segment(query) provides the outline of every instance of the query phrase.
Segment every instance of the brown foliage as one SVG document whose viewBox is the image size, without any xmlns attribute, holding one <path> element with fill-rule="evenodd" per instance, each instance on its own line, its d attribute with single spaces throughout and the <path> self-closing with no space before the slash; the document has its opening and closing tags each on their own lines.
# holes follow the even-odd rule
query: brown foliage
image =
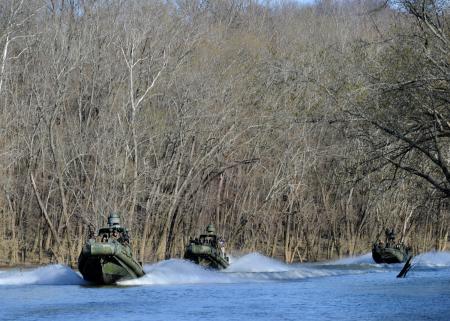
<svg viewBox="0 0 450 321">
<path fill-rule="evenodd" d="M 425 17 L 414 20 L 406 13 L 379 6 L 377 2 L 322 2 L 313 7 L 288 4 L 263 6 L 251 1 L 107 1 L 108 5 L 94 1 L 49 2 L 10 0 L 3 3 L 0 25 L 1 72 L 0 79 L 0 160 L 1 164 L 0 225 L 0 263 L 63 261 L 73 264 L 89 231 L 101 227 L 110 211 L 120 212 L 131 232 L 134 251 L 144 262 L 182 255 L 185 242 L 212 221 L 227 240 L 228 248 L 237 251 L 257 251 L 291 261 L 318 260 L 366 252 L 387 226 L 395 228 L 418 249 L 445 248 L 449 221 L 446 195 L 441 189 L 448 189 L 446 140 L 448 128 L 448 56 L 438 52 L 448 47 L 448 11 L 443 12 L 434 30 Z M 418 148 L 405 139 L 410 131 L 426 122 L 432 136 L 414 135 Z M 417 49 L 418 42 L 427 40 L 427 45 Z M 419 103 L 410 108 L 410 101 Z"/>
</svg>

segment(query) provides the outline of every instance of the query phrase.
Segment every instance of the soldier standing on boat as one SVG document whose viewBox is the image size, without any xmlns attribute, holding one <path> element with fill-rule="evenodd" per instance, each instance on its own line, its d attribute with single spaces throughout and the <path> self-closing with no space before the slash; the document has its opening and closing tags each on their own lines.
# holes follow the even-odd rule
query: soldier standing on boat
<svg viewBox="0 0 450 321">
<path fill-rule="evenodd" d="M 225 240 L 222 238 L 220 238 L 219 241 L 219 245 L 222 255 L 225 256 Z"/>
<path fill-rule="evenodd" d="M 120 217 L 116 212 L 115 214 L 114 212 L 110 214 L 108 218 L 108 226 L 111 228 L 120 228 Z"/>
<path fill-rule="evenodd" d="M 392 228 L 391 230 L 387 229 L 386 228 L 385 235 L 386 233 L 387 245 L 385 246 L 389 247 L 393 247 L 395 244 L 395 240 L 396 236 L 394 231 Z"/>
<path fill-rule="evenodd" d="M 119 234 L 117 230 L 115 228 L 112 233 L 112 237 L 113 239 L 118 240 L 119 238 Z"/>
<path fill-rule="evenodd" d="M 217 247 L 217 244 L 212 244 L 215 243 L 215 239 L 216 233 L 215 228 L 213 224 L 209 224 L 207 227 L 207 236 L 208 236 L 206 240 L 207 243 L 214 247 Z"/>
<path fill-rule="evenodd" d="M 130 238 L 129 234 L 128 229 L 124 229 L 123 234 L 122 232 L 119 240 L 119 242 L 123 243 L 127 245 L 130 243 Z"/>
<path fill-rule="evenodd" d="M 210 236 L 210 242 L 214 242 L 211 245 L 216 248 L 219 249 L 220 249 L 222 256 L 225 256 L 225 242 L 223 238 L 221 237 L 217 237 L 215 228 L 213 224 L 209 224 L 207 227 L 207 235 Z"/>
</svg>

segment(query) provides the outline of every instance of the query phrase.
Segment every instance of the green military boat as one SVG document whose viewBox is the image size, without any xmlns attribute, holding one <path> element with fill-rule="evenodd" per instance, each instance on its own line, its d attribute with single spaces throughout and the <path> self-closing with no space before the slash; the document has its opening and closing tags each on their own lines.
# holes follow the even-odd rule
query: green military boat
<svg viewBox="0 0 450 321">
<path fill-rule="evenodd" d="M 140 277 L 145 274 L 143 270 L 142 265 L 133 258 L 129 242 L 128 230 L 120 226 L 120 217 L 114 213 L 108 217 L 108 226 L 99 230 L 98 235 L 94 238 L 89 239 L 83 248 L 78 260 L 78 268 L 80 272 L 85 280 L 96 284 L 103 285 L 113 284 L 120 280 L 130 279 Z"/>
<path fill-rule="evenodd" d="M 372 256 L 375 262 L 379 264 L 382 263 L 392 264 L 393 263 L 402 263 L 406 262 L 411 255 L 409 247 L 403 244 L 403 242 L 395 242 L 395 233 L 392 231 L 386 230 L 386 243 L 379 241 L 373 244 L 372 251 Z"/>
<path fill-rule="evenodd" d="M 216 235 L 214 226 L 211 223 L 207 228 L 207 234 L 200 235 L 200 237 L 193 240 L 191 239 L 185 250 L 184 258 L 202 266 L 215 269 L 226 269 L 229 265 L 229 257 L 225 254 L 224 241 Z"/>
</svg>

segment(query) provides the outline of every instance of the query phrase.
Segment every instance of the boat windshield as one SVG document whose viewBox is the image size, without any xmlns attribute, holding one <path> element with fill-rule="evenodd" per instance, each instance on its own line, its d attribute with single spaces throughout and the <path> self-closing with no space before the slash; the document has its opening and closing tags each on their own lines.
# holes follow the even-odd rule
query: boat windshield
<svg viewBox="0 0 450 321">
<path fill-rule="evenodd" d="M 122 227 L 118 228 L 111 228 L 107 227 L 109 228 L 101 228 L 98 233 L 99 237 L 100 236 L 103 234 L 109 234 L 113 232 L 113 231 L 117 231 L 119 233 L 124 233 L 125 231 L 126 230 Z"/>
<path fill-rule="evenodd" d="M 199 239 L 199 243 L 203 245 L 210 245 L 214 247 L 217 247 L 217 236 L 215 235 L 200 235 Z"/>
<path fill-rule="evenodd" d="M 98 233 L 96 240 L 103 243 L 115 240 L 123 244 L 127 244 L 130 242 L 129 237 L 128 231 L 125 228 L 121 227 L 109 227 L 107 228 L 101 228 Z"/>
</svg>

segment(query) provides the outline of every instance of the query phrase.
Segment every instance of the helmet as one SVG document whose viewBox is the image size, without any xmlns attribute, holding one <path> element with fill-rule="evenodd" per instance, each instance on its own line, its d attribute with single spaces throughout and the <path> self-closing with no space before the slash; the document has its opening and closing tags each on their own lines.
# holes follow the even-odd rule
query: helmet
<svg viewBox="0 0 450 321">
<path fill-rule="evenodd" d="M 111 213 L 108 218 L 108 223 L 109 227 L 120 227 L 120 216 L 116 213 Z"/>
<path fill-rule="evenodd" d="M 206 230 L 208 234 L 215 234 L 216 230 L 215 232 L 215 228 L 213 224 L 210 224 L 208 225 Z"/>
</svg>

